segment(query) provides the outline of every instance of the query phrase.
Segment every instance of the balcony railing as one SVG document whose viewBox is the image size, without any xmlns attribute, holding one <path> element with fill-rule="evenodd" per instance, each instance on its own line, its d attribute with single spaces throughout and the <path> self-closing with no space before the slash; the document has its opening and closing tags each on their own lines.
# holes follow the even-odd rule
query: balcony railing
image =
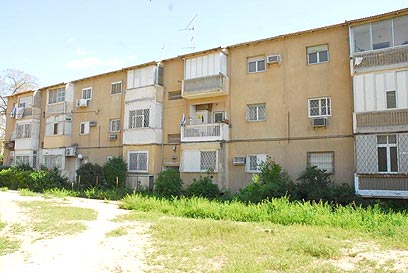
<svg viewBox="0 0 408 273">
<path fill-rule="evenodd" d="M 355 175 L 355 188 L 357 193 L 363 196 L 368 197 L 393 197 L 408 198 L 408 175 Z"/>
<path fill-rule="evenodd" d="M 64 101 L 60 102 L 51 104 L 48 104 L 46 108 L 47 114 L 58 114 L 65 113 L 66 111 L 66 102 Z"/>
<path fill-rule="evenodd" d="M 229 128 L 228 124 L 222 123 L 214 123 L 210 124 L 190 125 L 181 127 L 181 142 L 196 141 L 220 141 L 229 139 Z"/>
<path fill-rule="evenodd" d="M 40 108 L 32 107 L 25 107 L 24 109 L 23 118 L 29 118 L 33 119 L 38 120 L 41 118 L 41 110 Z"/>
<path fill-rule="evenodd" d="M 221 74 L 215 75 L 184 80 L 182 84 L 182 96 L 186 98 L 202 98 L 207 97 L 224 95 L 228 93 L 228 77 Z"/>
<path fill-rule="evenodd" d="M 383 49 L 361 52 L 353 54 L 353 64 L 355 72 L 361 72 L 372 71 L 381 68 L 397 68 L 408 64 L 408 45 L 404 45 L 402 46 L 392 47 Z"/>
<path fill-rule="evenodd" d="M 356 120 L 355 128 L 355 132 L 363 133 L 372 132 L 377 132 L 385 129 L 391 127 L 404 127 L 408 128 L 408 109 L 401 110 L 394 110 L 377 112 L 355 113 L 355 122 Z"/>
</svg>

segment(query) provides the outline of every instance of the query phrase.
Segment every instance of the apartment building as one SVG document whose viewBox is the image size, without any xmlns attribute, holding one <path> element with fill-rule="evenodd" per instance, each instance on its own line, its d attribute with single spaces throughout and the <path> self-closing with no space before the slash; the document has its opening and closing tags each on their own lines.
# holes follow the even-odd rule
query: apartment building
<svg viewBox="0 0 408 273">
<path fill-rule="evenodd" d="M 355 156 L 356 160 L 355 179 L 356 192 L 364 196 L 389 197 L 408 197 L 408 9 L 354 21 L 350 25 L 350 64 L 353 81 L 353 95 L 354 101 L 353 128 L 355 135 Z"/>
<path fill-rule="evenodd" d="M 6 148 L 6 163 L 24 162 L 35 166 L 58 167 L 64 175 L 75 181 L 75 170 L 85 162 L 103 164 L 111 157 L 122 156 L 128 167 L 128 186 L 152 188 L 159 172 L 165 169 L 178 169 L 186 186 L 200 175 L 210 174 L 220 189 L 236 191 L 249 183 L 253 175 L 260 172 L 259 164 L 269 157 L 283 167 L 294 180 L 309 166 L 316 166 L 329 172 L 337 183 L 354 184 L 358 193 L 364 196 L 407 197 L 408 141 L 408 44 L 408 9 L 382 15 L 300 32 L 182 55 L 157 62 L 151 62 L 40 89 L 9 96 L 9 107 L 17 109 L 24 105 L 34 107 L 37 114 L 17 119 L 11 116 L 7 117 Z"/>
</svg>

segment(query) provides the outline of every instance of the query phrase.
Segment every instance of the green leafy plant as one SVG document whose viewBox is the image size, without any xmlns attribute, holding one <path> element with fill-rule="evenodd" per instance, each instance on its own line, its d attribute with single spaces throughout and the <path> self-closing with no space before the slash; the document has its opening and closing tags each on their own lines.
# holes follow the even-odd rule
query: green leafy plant
<svg viewBox="0 0 408 273">
<path fill-rule="evenodd" d="M 159 196 L 163 197 L 170 198 L 174 196 L 180 196 L 182 192 L 182 188 L 183 184 L 178 171 L 169 169 L 164 171 L 160 172 L 157 179 L 156 178 L 155 184 L 154 193 Z"/>
<path fill-rule="evenodd" d="M 86 188 L 94 186 L 99 186 L 102 182 L 103 184 L 104 175 L 102 166 L 99 165 L 95 163 L 96 164 L 90 163 L 86 163 L 81 166 L 76 172 L 78 176 L 78 179 L 80 175 L 80 178 L 79 187 L 84 188 Z"/>
<path fill-rule="evenodd" d="M 188 196 L 201 197 L 202 197 L 210 199 L 214 199 L 219 197 L 221 193 L 217 185 L 213 183 L 212 178 L 208 173 L 206 176 L 201 176 L 197 179 L 195 178 L 193 179 L 193 183 L 187 187 L 186 191 Z"/>
<path fill-rule="evenodd" d="M 102 185 L 107 188 L 124 188 L 126 185 L 126 176 L 127 168 L 126 164 L 121 157 L 114 157 L 106 162 L 103 167 L 103 172 L 105 181 L 103 182 L 106 182 Z M 118 181 L 118 185 L 116 185 L 116 181 Z"/>
</svg>

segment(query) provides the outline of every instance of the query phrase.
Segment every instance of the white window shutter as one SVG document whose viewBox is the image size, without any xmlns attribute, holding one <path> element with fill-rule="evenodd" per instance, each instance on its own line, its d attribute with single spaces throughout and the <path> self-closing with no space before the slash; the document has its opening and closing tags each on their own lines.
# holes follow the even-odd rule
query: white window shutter
<svg viewBox="0 0 408 273">
<path fill-rule="evenodd" d="M 181 170 L 184 172 L 199 172 L 200 170 L 200 151 L 196 151 L 186 150 L 187 151 L 183 151 L 182 158 Z"/>
</svg>

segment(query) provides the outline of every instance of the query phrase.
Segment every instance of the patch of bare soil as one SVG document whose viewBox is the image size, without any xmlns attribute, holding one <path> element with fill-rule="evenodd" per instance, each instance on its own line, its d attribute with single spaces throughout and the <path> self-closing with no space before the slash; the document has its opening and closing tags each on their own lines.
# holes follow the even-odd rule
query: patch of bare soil
<svg viewBox="0 0 408 273">
<path fill-rule="evenodd" d="M 8 236 L 21 241 L 21 248 L 16 252 L 0 256 L 0 272 L 14 273 L 27 272 L 68 272 L 73 273 L 84 272 L 89 273 L 96 272 L 145 272 L 147 266 L 145 260 L 150 244 L 149 225 L 139 222 L 121 223 L 112 221 L 116 216 L 129 212 L 119 209 L 116 202 L 105 203 L 104 201 L 78 198 L 56 199 L 51 200 L 62 205 L 91 208 L 97 211 L 98 215 L 96 220 L 86 222 L 88 229 L 79 234 L 55 237 L 51 239 L 41 239 L 41 234 L 25 231 L 30 222 L 29 218 L 20 208 L 16 202 L 35 200 L 47 200 L 41 197 L 28 197 L 20 196 L 18 192 L 0 192 L 0 217 L 2 221 L 7 223 L 7 227 L 0 231 L 0 236 Z M 108 237 L 106 233 L 119 228 L 126 229 L 126 234 L 118 237 Z M 24 232 L 11 232 L 17 226 L 21 226 Z"/>
</svg>

